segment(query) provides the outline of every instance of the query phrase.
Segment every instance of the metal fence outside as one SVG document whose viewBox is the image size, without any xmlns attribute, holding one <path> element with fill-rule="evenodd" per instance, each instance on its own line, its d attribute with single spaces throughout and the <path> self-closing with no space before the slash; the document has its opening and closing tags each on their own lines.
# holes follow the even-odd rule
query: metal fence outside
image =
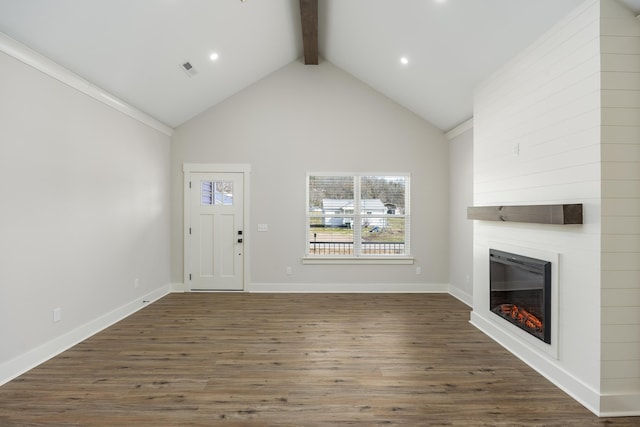
<svg viewBox="0 0 640 427">
<path fill-rule="evenodd" d="M 353 255 L 353 242 L 310 241 L 309 253 L 319 255 Z M 405 247 L 404 242 L 361 242 L 361 253 L 368 255 L 389 255 L 393 254 L 400 255 L 404 254 Z"/>
</svg>

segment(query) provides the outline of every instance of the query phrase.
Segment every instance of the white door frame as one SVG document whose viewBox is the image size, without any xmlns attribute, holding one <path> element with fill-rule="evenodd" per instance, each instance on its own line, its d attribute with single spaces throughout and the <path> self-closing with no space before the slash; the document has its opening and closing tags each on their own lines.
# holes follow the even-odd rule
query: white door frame
<svg viewBox="0 0 640 427">
<path fill-rule="evenodd" d="M 183 174 L 184 178 L 183 187 L 183 201 L 184 205 L 183 222 L 183 276 L 184 290 L 191 291 L 188 278 L 189 254 L 189 222 L 190 216 L 189 185 L 191 173 L 243 173 L 243 178 L 244 191 L 243 198 L 243 228 L 244 232 L 243 251 L 243 290 L 247 290 L 247 283 L 250 283 L 250 249 L 251 241 L 249 232 L 250 228 L 249 210 L 250 176 L 251 168 L 249 164 L 226 164 L 196 163 L 185 163 L 183 166 Z"/>
</svg>

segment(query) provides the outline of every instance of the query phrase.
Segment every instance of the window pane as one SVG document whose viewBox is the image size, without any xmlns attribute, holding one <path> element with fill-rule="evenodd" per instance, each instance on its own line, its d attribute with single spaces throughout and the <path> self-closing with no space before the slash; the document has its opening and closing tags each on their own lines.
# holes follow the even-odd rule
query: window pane
<svg viewBox="0 0 640 427">
<path fill-rule="evenodd" d="M 308 175 L 307 230 L 308 254 L 322 256 L 342 255 L 349 256 L 393 256 L 410 254 L 409 229 L 409 175 L 381 175 L 364 176 L 356 175 Z"/>
<path fill-rule="evenodd" d="M 366 255 L 398 255 L 405 254 L 405 218 L 401 217 L 388 217 L 386 218 L 364 218 L 368 223 L 368 227 L 363 227 L 361 236 L 362 244 L 361 254 Z"/>
<path fill-rule="evenodd" d="M 361 198 L 363 202 L 363 213 L 367 214 L 373 209 L 366 209 L 366 203 L 373 207 L 375 206 L 375 210 L 380 210 L 380 206 L 383 206 L 383 214 L 405 214 L 405 202 L 406 176 L 365 176 L 361 178 Z"/>
<path fill-rule="evenodd" d="M 316 255 L 353 255 L 353 249 L 354 235 L 353 230 L 350 226 L 354 218 L 346 217 L 327 216 L 327 217 L 310 218 L 310 226 L 308 231 L 309 241 L 309 254 Z"/>
<path fill-rule="evenodd" d="M 201 204 L 204 205 L 211 205 L 213 202 L 213 183 L 209 181 L 201 181 Z"/>
<path fill-rule="evenodd" d="M 354 180 L 353 176 L 309 176 L 309 212 L 325 212 L 335 214 L 353 214 L 354 185 Z"/>
<path fill-rule="evenodd" d="M 215 182 L 215 204 L 218 205 L 229 206 L 233 205 L 233 182 Z"/>
</svg>

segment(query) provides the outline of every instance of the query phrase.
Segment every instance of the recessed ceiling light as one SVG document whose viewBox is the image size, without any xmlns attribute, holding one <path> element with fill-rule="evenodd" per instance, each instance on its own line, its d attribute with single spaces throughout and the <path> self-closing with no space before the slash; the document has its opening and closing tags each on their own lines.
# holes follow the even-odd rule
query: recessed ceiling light
<svg viewBox="0 0 640 427">
<path fill-rule="evenodd" d="M 403 57 L 400 58 L 400 62 L 404 65 L 407 65 L 409 62 L 408 58 L 403 56 Z"/>
<path fill-rule="evenodd" d="M 214 52 L 212 54 L 211 52 L 210 59 L 211 61 L 215 61 L 218 60 L 219 56 L 218 53 Z"/>
</svg>

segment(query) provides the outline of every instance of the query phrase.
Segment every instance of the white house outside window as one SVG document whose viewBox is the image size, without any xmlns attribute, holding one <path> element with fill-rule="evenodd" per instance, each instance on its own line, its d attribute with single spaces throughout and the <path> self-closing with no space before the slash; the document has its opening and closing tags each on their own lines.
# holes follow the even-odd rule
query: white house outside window
<svg viewBox="0 0 640 427">
<path fill-rule="evenodd" d="M 409 174 L 337 174 L 309 173 L 307 177 L 307 237 L 305 261 L 334 259 L 343 260 L 407 259 L 410 255 L 410 178 Z"/>
</svg>

